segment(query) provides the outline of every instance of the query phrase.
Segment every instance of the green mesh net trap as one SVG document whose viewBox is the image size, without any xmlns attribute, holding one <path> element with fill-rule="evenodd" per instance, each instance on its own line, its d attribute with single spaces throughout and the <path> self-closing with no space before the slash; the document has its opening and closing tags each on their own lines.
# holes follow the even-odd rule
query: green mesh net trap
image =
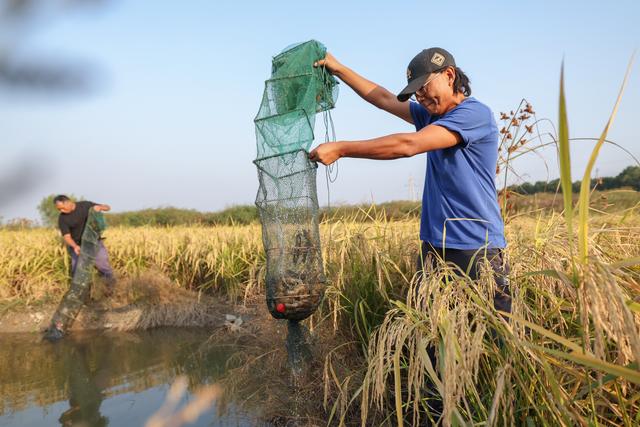
<svg viewBox="0 0 640 427">
<path fill-rule="evenodd" d="M 325 57 L 326 49 L 321 43 L 312 40 L 289 47 L 273 58 L 271 78 L 266 81 L 260 108 L 254 121 L 257 141 L 257 157 L 254 162 L 257 167 L 260 186 L 256 199 L 262 225 L 262 232 L 267 264 L 266 281 L 266 296 L 268 309 L 275 318 L 301 320 L 312 314 L 319 304 L 324 293 L 326 283 L 323 268 L 318 220 L 318 202 L 316 188 L 316 173 L 317 165 L 308 159 L 308 150 L 314 140 L 315 114 L 333 109 L 337 98 L 337 81 L 322 67 L 313 67 L 314 62 Z"/>
<path fill-rule="evenodd" d="M 82 234 L 81 247 L 74 274 L 72 278 L 70 287 L 64 296 L 52 318 L 51 325 L 63 331 L 67 331 L 71 326 L 89 295 L 92 281 L 92 274 L 96 256 L 99 247 L 99 243 L 102 233 L 106 227 L 106 224 L 102 213 L 90 209 L 87 221 Z"/>
</svg>

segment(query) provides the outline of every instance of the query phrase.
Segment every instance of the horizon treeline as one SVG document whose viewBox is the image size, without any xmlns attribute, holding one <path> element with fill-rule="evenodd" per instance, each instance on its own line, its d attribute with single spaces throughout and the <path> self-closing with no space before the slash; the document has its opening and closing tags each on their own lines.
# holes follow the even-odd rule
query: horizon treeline
<svg viewBox="0 0 640 427">
<path fill-rule="evenodd" d="M 591 188 L 596 188 L 601 191 L 630 187 L 636 191 L 640 191 L 640 166 L 628 166 L 620 173 L 614 177 L 600 177 L 591 179 Z M 520 194 L 527 195 L 539 193 L 554 193 L 559 190 L 559 179 L 555 179 L 550 181 L 538 181 L 534 183 L 526 183 L 508 186 L 509 191 L 515 192 Z M 581 181 L 576 181 L 572 183 L 572 193 L 578 193 L 580 192 Z"/>
<path fill-rule="evenodd" d="M 203 212 L 192 209 L 169 207 L 150 208 L 133 211 L 107 213 L 106 217 L 110 226 L 128 226 L 133 227 L 149 225 L 154 226 L 199 225 L 207 226 L 230 225 L 245 225 L 254 223 L 259 221 L 258 211 L 254 205 L 236 205 L 217 212 Z M 378 204 L 367 204 L 341 205 L 328 208 L 321 208 L 319 213 L 321 221 L 347 218 L 354 221 L 368 221 L 374 219 L 396 220 L 420 216 L 420 201 L 391 201 Z M 628 166 L 618 176 L 595 178 L 591 180 L 591 187 L 599 191 L 627 188 L 640 192 L 640 166 Z M 524 195 L 532 195 L 543 193 L 555 194 L 559 189 L 559 179 L 548 181 L 540 181 L 509 186 L 509 192 Z M 58 213 L 52 202 L 55 195 L 49 195 L 41 200 L 38 207 L 41 217 L 42 225 L 50 227 L 57 226 Z M 7 227 L 26 228 L 39 225 L 32 221 L 24 219 L 15 219 L 0 225 Z M 619 208 L 629 207 L 637 202 L 637 195 L 627 195 L 620 199 Z M 555 209 L 557 203 L 547 203 L 544 197 L 535 202 L 543 202 L 541 207 L 548 209 Z M 577 181 L 572 184 L 573 193 L 579 193 L 581 181 Z M 532 203 L 523 200 L 515 203 L 528 207 Z M 82 200 L 83 198 L 70 195 L 72 199 Z"/>
</svg>

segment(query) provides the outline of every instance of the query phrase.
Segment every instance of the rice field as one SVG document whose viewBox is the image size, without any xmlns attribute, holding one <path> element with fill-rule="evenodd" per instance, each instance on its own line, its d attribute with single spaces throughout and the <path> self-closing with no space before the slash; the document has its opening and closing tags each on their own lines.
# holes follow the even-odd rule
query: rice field
<svg viewBox="0 0 640 427">
<path fill-rule="evenodd" d="M 324 354 L 325 415 L 335 424 L 415 424 L 438 418 L 429 399 L 441 395 L 444 425 L 465 425 L 486 420 L 489 425 L 525 424 L 534 425 L 637 425 L 640 421 L 640 374 L 638 370 L 640 312 L 640 215 L 633 209 L 590 219 L 589 240 L 591 249 L 588 264 L 573 264 L 564 220 L 560 215 L 518 216 L 507 225 L 514 306 L 512 317 L 504 317 L 492 310 L 492 278 L 488 276 L 477 284 L 463 278 L 450 279 L 445 268 L 433 271 L 420 282 L 413 279 L 418 248 L 418 220 L 386 221 L 382 215 L 367 223 L 343 221 L 321 224 L 324 258 L 330 285 L 320 311 L 309 320 L 317 330 L 334 331 L 329 341 L 335 346 Z M 106 231 L 106 244 L 119 278 L 133 277 L 149 270 L 160 271 L 181 288 L 228 297 L 238 301 L 261 294 L 264 259 L 259 225 L 231 227 L 113 228 Z M 33 304 L 57 301 L 66 289 L 68 262 L 56 230 L 36 229 L 18 231 L 0 230 L 0 298 L 5 307 L 14 302 Z M 426 352 L 428 348 L 436 349 L 438 366 L 432 366 Z"/>
</svg>

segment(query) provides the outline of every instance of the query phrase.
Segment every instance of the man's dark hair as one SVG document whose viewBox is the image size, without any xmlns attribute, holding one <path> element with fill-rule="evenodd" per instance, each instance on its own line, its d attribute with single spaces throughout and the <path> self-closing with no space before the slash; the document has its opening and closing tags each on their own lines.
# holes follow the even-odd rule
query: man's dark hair
<svg viewBox="0 0 640 427">
<path fill-rule="evenodd" d="M 466 96 L 470 96 L 471 94 L 470 80 L 467 76 L 459 67 L 455 67 L 455 74 L 456 76 L 453 85 L 454 94 L 460 92 Z"/>
<path fill-rule="evenodd" d="M 62 195 L 58 195 L 53 199 L 53 203 L 55 204 L 59 203 L 63 203 L 70 200 L 70 198 L 65 195 L 60 194 Z"/>
</svg>

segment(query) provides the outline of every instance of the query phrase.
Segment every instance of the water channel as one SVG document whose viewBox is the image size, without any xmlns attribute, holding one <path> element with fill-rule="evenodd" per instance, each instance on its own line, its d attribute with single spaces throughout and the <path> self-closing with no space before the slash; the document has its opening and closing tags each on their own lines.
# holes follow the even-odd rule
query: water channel
<svg viewBox="0 0 640 427">
<path fill-rule="evenodd" d="M 0 334 L 0 426 L 143 426 L 148 418 L 160 408 L 172 383 L 178 375 L 186 375 L 190 385 L 182 403 L 192 400 L 194 391 L 201 385 L 214 383 L 224 375 L 226 363 L 237 349 L 232 345 L 217 345 L 209 339 L 211 333 L 204 329 L 163 328 L 138 332 L 106 332 L 76 333 L 54 344 L 43 342 L 39 334 Z M 257 424 L 255 415 L 241 410 L 231 402 L 222 414 L 215 405 L 199 417 L 193 426 L 253 426 Z"/>
</svg>

